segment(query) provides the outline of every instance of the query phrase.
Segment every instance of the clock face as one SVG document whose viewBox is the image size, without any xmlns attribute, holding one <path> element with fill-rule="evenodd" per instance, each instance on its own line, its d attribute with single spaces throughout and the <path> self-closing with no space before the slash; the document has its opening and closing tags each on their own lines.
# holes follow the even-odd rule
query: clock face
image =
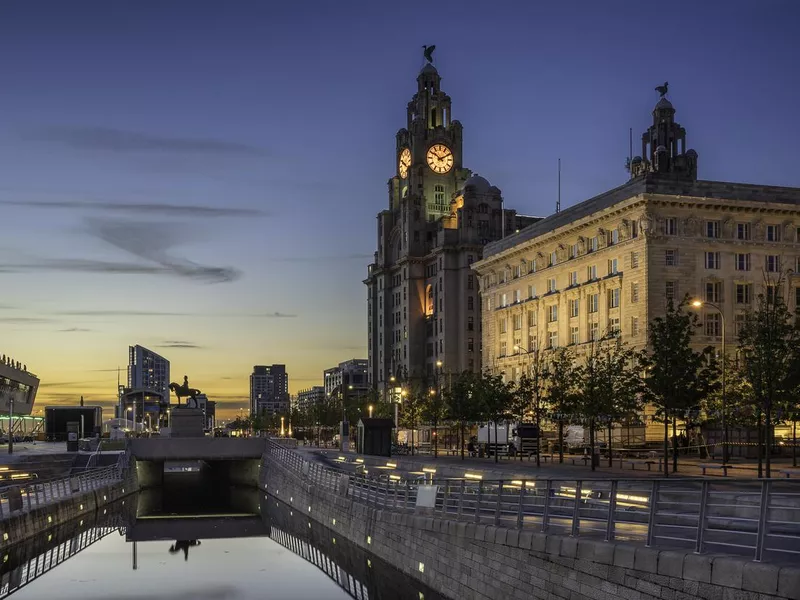
<svg viewBox="0 0 800 600">
<path fill-rule="evenodd" d="M 429 166 L 435 173 L 442 174 L 447 173 L 453 167 L 453 155 L 450 149 L 446 146 L 442 144 L 435 144 L 428 150 L 427 157 L 427 162 Z"/>
<path fill-rule="evenodd" d="M 408 171 L 411 165 L 411 154 L 409 148 L 404 148 L 400 154 L 398 171 L 401 178 L 406 179 L 408 175 Z"/>
</svg>

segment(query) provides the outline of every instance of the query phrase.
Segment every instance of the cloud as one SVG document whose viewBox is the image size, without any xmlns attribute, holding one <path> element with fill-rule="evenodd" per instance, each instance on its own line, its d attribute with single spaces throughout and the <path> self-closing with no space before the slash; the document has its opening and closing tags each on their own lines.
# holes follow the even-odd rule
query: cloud
<svg viewBox="0 0 800 600">
<path fill-rule="evenodd" d="M 337 262 L 355 260 L 366 260 L 374 258 L 374 254 L 356 254 L 342 255 L 338 256 L 326 254 L 315 257 L 280 257 L 267 259 L 272 262 L 312 262 L 316 263 L 323 262 Z"/>
<path fill-rule="evenodd" d="M 0 317 L 0 323 L 13 324 L 36 324 L 49 323 L 53 322 L 53 319 L 46 318 L 32 317 Z"/>
<path fill-rule="evenodd" d="M 162 348 L 185 349 L 199 349 L 203 347 L 187 341 L 166 341 L 156 347 Z"/>
<path fill-rule="evenodd" d="M 298 316 L 295 314 L 289 314 L 278 312 L 273 313 L 249 315 L 248 316 L 260 317 L 263 318 L 295 318 Z"/>
<path fill-rule="evenodd" d="M 268 154 L 263 148 L 241 143 L 211 138 L 171 137 L 112 128 L 88 126 L 50 126 L 26 133 L 22 137 L 29 140 L 58 143 L 81 150 L 97 150 L 118 153 L 172 153 L 198 155 L 223 155 L 245 157 L 262 157 Z"/>
<path fill-rule="evenodd" d="M 259 314 L 192 313 L 188 313 L 161 311 L 114 310 L 80 310 L 58 311 L 52 313 L 53 315 L 74 317 L 79 316 L 98 317 L 111 316 L 134 317 L 138 316 L 143 317 L 159 317 L 163 316 L 176 317 L 203 317 L 226 318 L 296 318 L 297 315 L 278 312 Z"/>
<path fill-rule="evenodd" d="M 92 331 L 91 329 L 78 327 L 73 327 L 71 328 L 61 329 L 57 331 L 66 333 L 71 332 L 88 332 Z"/>
<path fill-rule="evenodd" d="M 230 217 L 252 217 L 265 215 L 264 211 L 242 208 L 224 208 L 199 205 L 178 205 L 163 203 L 135 203 L 125 202 L 121 203 L 109 202 L 81 201 L 0 201 L 0 205 L 17 206 L 21 207 L 90 210 L 114 212 L 128 212 L 140 215 L 146 213 L 164 216 L 182 216 L 207 218 Z"/>
</svg>

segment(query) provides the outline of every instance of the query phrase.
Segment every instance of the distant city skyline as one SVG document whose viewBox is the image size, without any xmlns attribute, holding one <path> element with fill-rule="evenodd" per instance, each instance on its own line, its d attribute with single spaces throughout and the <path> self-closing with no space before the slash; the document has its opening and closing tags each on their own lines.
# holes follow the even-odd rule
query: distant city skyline
<svg viewBox="0 0 800 600">
<path fill-rule="evenodd" d="M 141 344 L 170 360 L 173 380 L 188 379 L 218 404 L 221 421 L 249 406 L 248 379 L 254 365 L 285 363 L 292 392 L 322 384 L 322 371 L 351 357 L 367 355 L 366 273 L 375 248 L 376 212 L 388 206 L 386 182 L 395 172 L 395 132 L 406 124 L 406 103 L 414 92 L 424 44 L 436 44 L 435 62 L 453 104 L 453 117 L 464 124 L 464 164 L 500 188 L 507 206 L 540 217 L 555 211 L 558 158 L 562 159 L 562 206 L 567 207 L 626 182 L 629 127 L 634 131 L 634 153 L 658 95 L 653 88 L 668 79 L 670 95 L 701 159 L 699 178 L 798 187 L 795 105 L 800 83 L 793 73 L 800 46 L 794 28 L 800 17 L 798 2 L 678 1 L 665 5 L 575 2 L 520 7 L 513 3 L 443 2 L 433 13 L 428 4 L 411 0 L 400 7 L 359 1 L 328 6 L 279 5 L 246 0 L 229 7 L 213 2 L 112 5 L 96 0 L 3 3 L 0 7 L 0 50 L 6 67 L 0 116 L 0 352 L 17 358 L 42 379 L 36 406 L 61 403 L 115 403 L 118 367 L 125 376 L 128 346 Z"/>
</svg>

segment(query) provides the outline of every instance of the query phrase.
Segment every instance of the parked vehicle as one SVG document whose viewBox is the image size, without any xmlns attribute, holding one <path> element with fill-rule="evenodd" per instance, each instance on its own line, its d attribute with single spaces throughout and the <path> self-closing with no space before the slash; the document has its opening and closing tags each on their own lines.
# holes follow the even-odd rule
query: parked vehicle
<svg viewBox="0 0 800 600">
<path fill-rule="evenodd" d="M 491 422 L 480 427 L 478 431 L 478 444 L 483 447 L 486 454 L 491 456 L 495 454 L 515 456 L 521 454 L 527 456 L 535 455 L 539 448 L 539 429 L 535 424 L 511 422 L 498 422 L 495 431 L 495 423 Z"/>
</svg>

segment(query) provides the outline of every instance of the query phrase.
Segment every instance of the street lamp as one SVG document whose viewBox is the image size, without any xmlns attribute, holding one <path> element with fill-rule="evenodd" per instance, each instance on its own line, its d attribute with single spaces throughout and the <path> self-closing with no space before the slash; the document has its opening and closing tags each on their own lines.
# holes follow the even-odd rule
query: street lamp
<svg viewBox="0 0 800 600">
<path fill-rule="evenodd" d="M 697 299 L 691 302 L 691 305 L 696 308 L 709 307 L 715 310 L 720 314 L 722 330 L 721 341 L 722 364 L 721 381 L 721 399 L 722 403 L 721 414 L 721 424 L 723 432 L 723 449 L 722 456 L 723 464 L 728 464 L 728 440 L 726 420 L 726 353 L 725 316 L 721 307 L 715 304 Z"/>
<path fill-rule="evenodd" d="M 373 407 L 374 406 L 370 404 L 368 407 L 369 418 L 372 418 Z"/>
<path fill-rule="evenodd" d="M 283 416 L 280 417 L 281 422 L 280 437 L 284 437 L 284 423 L 285 417 Z"/>
</svg>

